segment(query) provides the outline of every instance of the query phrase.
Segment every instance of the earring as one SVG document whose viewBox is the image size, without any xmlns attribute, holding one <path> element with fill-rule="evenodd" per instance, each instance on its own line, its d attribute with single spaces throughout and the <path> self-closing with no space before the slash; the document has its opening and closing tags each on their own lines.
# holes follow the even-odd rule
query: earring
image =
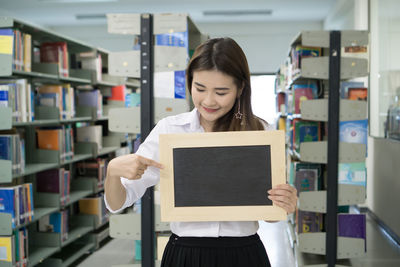
<svg viewBox="0 0 400 267">
<path fill-rule="evenodd" d="M 234 115 L 236 119 L 240 119 L 241 120 L 243 115 L 240 111 L 240 98 L 238 98 L 238 109 L 236 113 Z"/>
</svg>

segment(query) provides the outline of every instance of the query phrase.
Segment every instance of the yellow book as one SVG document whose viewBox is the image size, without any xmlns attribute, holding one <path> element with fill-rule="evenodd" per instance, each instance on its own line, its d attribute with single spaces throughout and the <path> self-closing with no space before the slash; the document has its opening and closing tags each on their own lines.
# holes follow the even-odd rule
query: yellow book
<svg viewBox="0 0 400 267">
<path fill-rule="evenodd" d="M 101 217 L 101 198 L 97 197 L 95 198 L 88 198 L 80 199 L 79 202 L 79 207 L 80 213 L 87 214 L 97 215 Z"/>
<path fill-rule="evenodd" d="M 1 261 L 10 262 L 14 262 L 13 254 L 14 240 L 14 236 L 1 236 L 0 239 L 0 263 Z"/>
<path fill-rule="evenodd" d="M 23 67 L 24 71 L 29 72 L 31 72 L 31 64 L 32 58 L 31 54 L 32 44 L 32 38 L 30 34 L 26 34 L 26 32 L 23 36 L 24 47 L 23 62 Z"/>
</svg>

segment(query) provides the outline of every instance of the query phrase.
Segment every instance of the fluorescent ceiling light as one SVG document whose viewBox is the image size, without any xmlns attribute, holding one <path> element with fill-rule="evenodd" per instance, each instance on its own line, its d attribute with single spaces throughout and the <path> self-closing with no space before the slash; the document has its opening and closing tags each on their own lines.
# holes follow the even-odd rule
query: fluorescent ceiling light
<svg viewBox="0 0 400 267">
<path fill-rule="evenodd" d="M 96 19 L 106 19 L 106 14 L 78 14 L 75 16 L 77 20 L 81 20 Z"/>
<path fill-rule="evenodd" d="M 272 15 L 272 10 L 268 9 L 264 10 L 217 10 L 203 11 L 203 15 L 206 16 L 237 16 L 260 15 Z"/>
<path fill-rule="evenodd" d="M 117 2 L 120 0 L 37 0 L 38 2 L 47 3 L 81 3 L 88 3 L 105 2 Z"/>
</svg>

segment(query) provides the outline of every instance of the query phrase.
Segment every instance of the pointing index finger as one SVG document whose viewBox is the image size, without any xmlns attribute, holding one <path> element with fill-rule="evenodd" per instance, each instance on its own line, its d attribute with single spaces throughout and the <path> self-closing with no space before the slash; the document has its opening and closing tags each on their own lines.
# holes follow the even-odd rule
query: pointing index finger
<svg viewBox="0 0 400 267">
<path fill-rule="evenodd" d="M 163 165 L 158 162 L 151 159 L 146 158 L 141 156 L 139 156 L 139 161 L 143 164 L 149 166 L 158 167 L 156 168 L 162 169 L 164 168 Z"/>
</svg>

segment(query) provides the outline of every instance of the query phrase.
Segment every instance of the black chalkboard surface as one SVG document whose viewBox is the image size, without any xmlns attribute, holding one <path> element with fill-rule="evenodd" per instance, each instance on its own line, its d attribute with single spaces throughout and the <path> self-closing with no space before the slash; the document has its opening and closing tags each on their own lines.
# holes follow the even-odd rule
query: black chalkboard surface
<svg viewBox="0 0 400 267">
<path fill-rule="evenodd" d="M 175 203 L 175 207 L 225 206 L 247 206 L 272 205 L 272 201 L 267 198 L 267 192 L 271 187 L 271 154 L 270 145 L 253 145 L 249 146 L 196 147 L 186 148 L 173 148 L 174 191 Z"/>
</svg>

